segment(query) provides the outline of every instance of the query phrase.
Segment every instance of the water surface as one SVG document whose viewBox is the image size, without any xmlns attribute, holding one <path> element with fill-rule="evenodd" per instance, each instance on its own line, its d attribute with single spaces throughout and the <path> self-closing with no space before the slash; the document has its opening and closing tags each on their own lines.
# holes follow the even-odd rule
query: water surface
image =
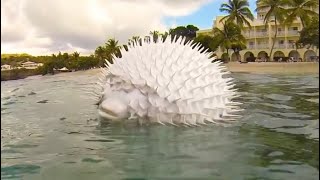
<svg viewBox="0 0 320 180">
<path fill-rule="evenodd" d="M 241 73 L 233 74 L 242 96 L 239 100 L 244 103 L 245 110 L 240 125 L 228 128 L 212 126 L 193 128 L 162 126 L 139 127 L 134 124 L 129 125 L 101 123 L 97 120 L 97 115 L 95 103 L 84 91 L 96 81 L 94 73 L 87 71 L 61 74 L 50 76 L 36 76 L 21 80 L 1 82 L 1 179 L 111 179 L 237 179 L 319 179 L 319 75 L 271 75 L 261 74 L 257 75 Z"/>
</svg>

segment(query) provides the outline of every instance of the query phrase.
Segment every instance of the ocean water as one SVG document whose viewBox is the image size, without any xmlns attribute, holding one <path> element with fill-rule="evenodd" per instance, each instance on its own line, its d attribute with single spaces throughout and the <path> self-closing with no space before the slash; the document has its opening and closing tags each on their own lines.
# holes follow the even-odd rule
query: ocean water
<svg viewBox="0 0 320 180">
<path fill-rule="evenodd" d="M 59 74 L 52 76 L 36 76 L 21 80 L 1 82 L 1 179 L 60 179 L 76 180 L 89 179 L 121 179 L 125 180 L 164 179 L 263 179 L 274 180 L 278 179 L 303 180 L 319 179 L 319 75 L 278 75 L 234 73 L 233 76 L 242 95 L 239 100 L 245 110 L 239 124 L 232 127 L 222 127 L 210 125 L 203 127 L 191 128 L 156 125 L 148 126 L 140 126 L 133 124 L 117 124 L 105 122 L 100 122 L 97 118 L 97 110 L 93 100 L 85 92 L 96 80 L 95 74 L 90 71 Z"/>
</svg>

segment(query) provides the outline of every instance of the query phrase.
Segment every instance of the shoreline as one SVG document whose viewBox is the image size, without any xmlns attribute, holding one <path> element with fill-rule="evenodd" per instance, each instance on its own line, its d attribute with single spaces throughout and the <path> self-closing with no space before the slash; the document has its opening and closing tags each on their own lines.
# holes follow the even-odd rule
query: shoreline
<svg viewBox="0 0 320 180">
<path fill-rule="evenodd" d="M 230 62 L 223 65 L 226 66 L 229 71 L 236 73 L 244 73 L 263 74 L 318 74 L 319 72 L 319 63 L 315 62 L 252 62 L 244 63 L 234 62 Z"/>
<path fill-rule="evenodd" d="M 245 63 L 233 62 L 229 62 L 221 65 L 226 66 L 228 70 L 233 73 L 242 73 L 263 74 L 318 74 L 319 72 L 319 63 L 313 62 L 294 62 L 290 63 L 284 62 L 253 62 Z M 85 70 L 90 72 L 87 73 L 96 73 L 100 72 L 100 68 L 96 68 L 96 69 Z"/>
<path fill-rule="evenodd" d="M 244 63 L 234 62 L 231 62 L 223 64 L 230 72 L 235 73 L 241 73 L 262 74 L 319 74 L 319 63 L 315 62 L 289 62 L 291 63 L 285 62 L 254 62 Z M 84 70 L 72 72 L 61 72 L 57 74 L 69 73 L 73 73 L 82 72 L 90 74 L 96 74 L 100 72 L 100 68 L 96 68 L 94 69 Z M 28 75 L 27 77 L 21 78 L 17 78 L 19 79 L 23 79 L 29 77 Z M 0 80 L 3 81 L 11 81 L 9 80 Z M 16 79 L 11 79 L 14 80 L 18 80 Z"/>
</svg>

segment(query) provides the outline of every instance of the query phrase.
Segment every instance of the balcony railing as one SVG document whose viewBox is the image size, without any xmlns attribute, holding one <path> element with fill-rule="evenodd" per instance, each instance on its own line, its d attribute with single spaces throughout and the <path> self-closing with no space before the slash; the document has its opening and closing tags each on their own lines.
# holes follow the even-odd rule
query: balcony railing
<svg viewBox="0 0 320 180">
<path fill-rule="evenodd" d="M 268 49 L 269 47 L 269 45 L 267 44 L 257 44 L 256 47 L 256 49 Z"/>
<path fill-rule="evenodd" d="M 299 36 L 299 32 L 296 30 L 289 30 L 288 33 L 288 35 L 295 35 Z"/>
<path fill-rule="evenodd" d="M 255 45 L 249 45 L 248 44 L 247 49 L 255 49 Z"/>
<path fill-rule="evenodd" d="M 256 32 L 256 37 L 267 37 L 268 36 L 268 32 Z"/>
<path fill-rule="evenodd" d="M 277 36 L 284 36 L 285 34 L 285 32 L 283 31 L 278 31 L 277 34 Z M 272 33 L 272 37 L 275 33 L 275 32 L 274 30 Z"/>
<path fill-rule="evenodd" d="M 273 47 L 276 49 L 285 49 L 286 48 L 286 44 L 277 44 Z"/>
</svg>

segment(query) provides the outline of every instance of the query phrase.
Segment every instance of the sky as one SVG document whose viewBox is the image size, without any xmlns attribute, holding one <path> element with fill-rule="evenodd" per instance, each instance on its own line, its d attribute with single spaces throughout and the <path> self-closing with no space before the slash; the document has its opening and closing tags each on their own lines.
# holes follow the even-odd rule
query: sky
<svg viewBox="0 0 320 180">
<path fill-rule="evenodd" d="M 78 51 L 82 55 L 88 55 L 94 53 L 95 48 L 105 43 L 108 38 L 115 38 L 121 44 L 126 43 L 129 38 L 135 35 L 141 36 L 148 35 L 150 31 L 156 30 L 163 32 L 169 29 L 178 26 L 191 24 L 203 29 L 211 28 L 215 16 L 220 15 L 224 15 L 219 10 L 221 4 L 227 0 L 1 0 L 1 54 L 8 53 L 27 53 L 33 55 L 49 55 L 53 53 Z M 249 0 L 250 8 L 254 14 L 255 4 L 255 0 Z"/>
</svg>

